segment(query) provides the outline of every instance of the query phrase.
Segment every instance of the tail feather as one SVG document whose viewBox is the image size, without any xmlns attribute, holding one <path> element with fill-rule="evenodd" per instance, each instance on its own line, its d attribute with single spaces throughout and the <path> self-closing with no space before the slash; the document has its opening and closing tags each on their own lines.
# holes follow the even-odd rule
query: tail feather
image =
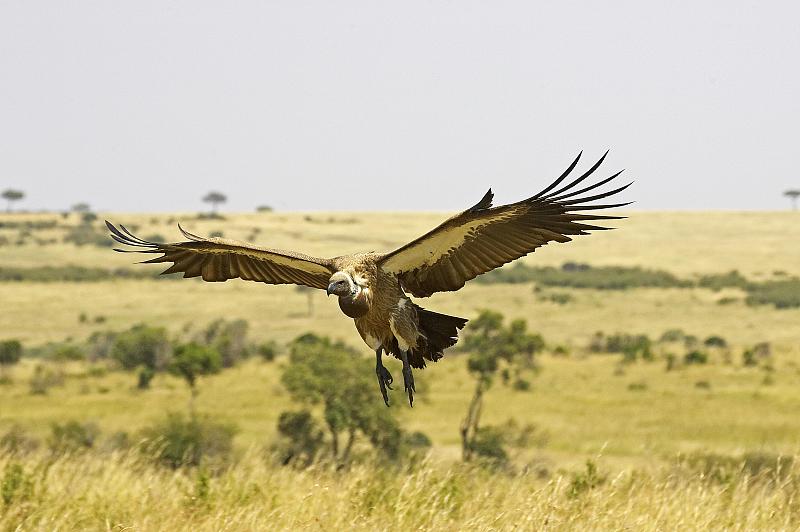
<svg viewBox="0 0 800 532">
<path fill-rule="evenodd" d="M 423 336 L 419 338 L 417 347 L 411 350 L 409 357 L 409 362 L 412 367 L 421 369 L 425 367 L 426 360 L 435 362 L 443 356 L 443 351 L 457 343 L 458 339 L 458 331 L 464 327 L 468 320 L 463 318 L 451 316 L 430 311 L 414 304 L 417 315 L 420 330 Z M 394 355 L 399 357 L 399 348 L 395 341 L 391 350 Z"/>
</svg>

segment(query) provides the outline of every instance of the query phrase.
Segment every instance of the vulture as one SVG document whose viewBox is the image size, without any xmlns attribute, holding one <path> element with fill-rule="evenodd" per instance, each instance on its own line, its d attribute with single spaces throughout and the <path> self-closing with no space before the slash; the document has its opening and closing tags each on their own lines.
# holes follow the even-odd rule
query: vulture
<svg viewBox="0 0 800 532">
<path fill-rule="evenodd" d="M 115 240 L 134 249 L 118 249 L 114 251 L 149 253 L 159 255 L 143 263 L 172 263 L 162 274 L 183 273 L 183 278 L 200 277 L 205 281 L 220 282 L 236 278 L 270 284 L 297 284 L 319 289 L 337 296 L 340 310 L 353 320 L 362 339 L 375 353 L 377 379 L 381 395 L 387 406 L 393 378 L 382 362 L 384 352 L 401 360 L 405 392 L 412 407 L 415 389 L 412 368 L 423 369 L 428 361 L 434 362 L 442 358 L 444 350 L 457 342 L 459 332 L 469 320 L 426 310 L 412 301 L 409 296 L 428 297 L 435 293 L 460 290 L 467 281 L 530 253 L 550 242 L 569 242 L 572 236 L 611 228 L 592 224 L 597 221 L 624 218 L 595 212 L 600 210 L 625 206 L 631 203 L 591 203 L 618 194 L 633 183 L 600 192 L 599 188 L 615 179 L 622 171 L 591 183 L 586 182 L 606 158 L 607 153 L 581 175 L 568 179 L 580 161 L 581 153 L 559 177 L 538 193 L 526 199 L 506 205 L 494 206 L 491 189 L 474 205 L 450 218 L 420 237 L 388 253 L 367 252 L 328 258 L 319 258 L 296 252 L 269 248 L 223 238 L 203 238 L 178 227 L 187 240 L 174 243 L 156 243 L 136 237 L 122 225 L 106 224 Z"/>
</svg>

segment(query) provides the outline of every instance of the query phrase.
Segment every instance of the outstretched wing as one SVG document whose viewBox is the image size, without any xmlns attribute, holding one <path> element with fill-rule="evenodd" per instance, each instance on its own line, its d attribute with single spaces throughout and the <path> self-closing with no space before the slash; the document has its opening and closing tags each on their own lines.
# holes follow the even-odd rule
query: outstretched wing
<svg viewBox="0 0 800 532">
<path fill-rule="evenodd" d="M 624 206 L 630 203 L 591 205 L 585 203 L 615 195 L 628 187 L 631 183 L 612 190 L 588 196 L 585 194 L 614 180 L 621 172 L 579 189 L 578 185 L 586 180 L 600 165 L 607 154 L 582 175 L 558 188 L 576 166 L 581 156 L 577 157 L 565 172 L 549 186 L 534 196 L 519 202 L 492 208 L 493 194 L 491 190 L 473 207 L 447 220 L 433 230 L 383 257 L 380 263 L 383 270 L 398 277 L 404 289 L 419 297 L 426 297 L 436 292 L 459 290 L 469 280 L 532 252 L 537 248 L 551 241 L 566 242 L 572 240 L 568 235 L 588 235 L 587 231 L 610 229 L 586 223 L 597 220 L 619 219 L 624 217 L 581 212 Z"/>
<path fill-rule="evenodd" d="M 106 220 L 107 227 L 115 241 L 136 248 L 131 250 L 119 249 L 114 251 L 162 254 L 142 263 L 174 263 L 161 274 L 182 273 L 185 278 L 201 276 L 204 281 L 219 282 L 235 278 L 272 284 L 297 284 L 322 289 L 327 287 L 330 276 L 335 270 L 330 260 L 317 258 L 294 252 L 259 247 L 243 242 L 220 238 L 202 238 L 179 228 L 188 241 L 175 243 L 155 243 L 138 238 L 121 225 L 117 227 Z"/>
</svg>

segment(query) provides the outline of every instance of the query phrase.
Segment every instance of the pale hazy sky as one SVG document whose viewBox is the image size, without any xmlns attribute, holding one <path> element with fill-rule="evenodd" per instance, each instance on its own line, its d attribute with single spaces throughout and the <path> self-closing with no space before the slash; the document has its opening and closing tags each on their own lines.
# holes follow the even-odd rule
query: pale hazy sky
<svg viewBox="0 0 800 532">
<path fill-rule="evenodd" d="M 590 163 L 610 147 L 604 175 L 621 168 L 637 182 L 624 195 L 642 209 L 787 209 L 783 189 L 800 186 L 800 2 L 600 2 L 408 1 L 318 2 L 87 1 L 0 0 L 0 189 L 15 187 L 27 191 L 24 208 L 63 208 L 83 200 L 98 209 L 166 211 L 199 209 L 202 194 L 216 188 L 230 196 L 226 210 L 249 210 L 262 203 L 284 210 L 455 210 L 476 202 L 490 185 L 501 203 L 531 195 L 562 171 L 581 148 Z"/>
</svg>

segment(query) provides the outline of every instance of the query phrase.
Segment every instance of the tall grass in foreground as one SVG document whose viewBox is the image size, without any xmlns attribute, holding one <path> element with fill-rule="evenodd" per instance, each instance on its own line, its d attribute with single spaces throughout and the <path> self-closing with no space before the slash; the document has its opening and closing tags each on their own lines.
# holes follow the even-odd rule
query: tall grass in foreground
<svg viewBox="0 0 800 532">
<path fill-rule="evenodd" d="M 634 471 L 607 478 L 591 463 L 581 472 L 559 472 L 544 480 L 533 473 L 511 475 L 474 466 L 438 464 L 424 461 L 404 469 L 378 463 L 358 465 L 338 472 L 322 465 L 300 470 L 274 465 L 259 452 L 249 451 L 231 468 L 213 476 L 200 469 L 176 470 L 155 466 L 137 453 L 109 453 L 90 452 L 54 457 L 48 454 L 0 455 L 1 529 L 6 530 L 320 530 L 517 530 L 635 529 L 640 530 L 726 530 L 795 529 L 800 525 L 800 468 L 790 463 L 784 470 L 777 466 L 753 470 L 744 464 L 731 468 L 726 475 L 709 474 L 707 461 L 699 468 L 686 461 L 658 469 Z"/>
</svg>

